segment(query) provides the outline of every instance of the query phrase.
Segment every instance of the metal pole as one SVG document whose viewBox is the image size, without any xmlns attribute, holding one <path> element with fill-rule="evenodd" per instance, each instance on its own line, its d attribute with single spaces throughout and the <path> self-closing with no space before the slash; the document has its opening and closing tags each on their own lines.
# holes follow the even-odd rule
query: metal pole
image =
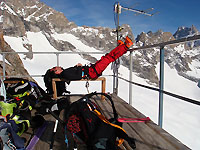
<svg viewBox="0 0 200 150">
<path fill-rule="evenodd" d="M 3 54 L 3 80 L 5 80 L 6 73 L 5 72 L 6 69 L 4 68 L 6 67 L 5 64 L 5 54 Z"/>
<path fill-rule="evenodd" d="M 116 60 L 113 64 L 114 68 L 113 69 L 114 76 L 113 77 L 113 94 L 114 92 L 117 96 L 118 92 L 118 71 L 117 64 L 119 61 L 120 60 Z M 119 39 L 119 11 L 120 13 L 119 6 L 120 8 L 119 3 L 117 3 L 116 14 L 117 12 L 117 26 L 116 30 L 117 34 L 117 42 Z"/>
<path fill-rule="evenodd" d="M 118 65 L 120 60 L 118 58 L 116 61 L 116 69 L 117 67 L 116 72 L 116 78 L 115 91 L 116 96 L 118 93 Z M 118 4 L 118 11 L 117 15 L 118 13 L 117 24 L 117 42 L 119 39 L 119 2 Z"/>
<path fill-rule="evenodd" d="M 5 49 L 4 45 L 5 47 L 4 43 L 5 43 L 3 35 L 3 30 L 0 34 L 1 45 L 2 47 L 1 46 L 2 50 L 0 51 L 4 52 L 5 50 Z M 6 73 L 5 72 L 5 54 L 3 54 L 3 80 L 5 80 Z"/>
<path fill-rule="evenodd" d="M 160 89 L 159 94 L 159 120 L 158 124 L 162 129 L 163 119 L 163 95 L 164 79 L 164 47 L 160 47 L 160 74 L 159 89 Z"/>
<path fill-rule="evenodd" d="M 129 81 L 130 81 L 129 84 L 129 104 L 132 106 L 133 105 L 132 100 L 132 82 L 131 84 L 132 80 L 132 74 L 133 68 L 133 64 L 132 51 L 130 53 L 130 68 Z"/>
<path fill-rule="evenodd" d="M 57 59 L 57 66 L 59 66 L 59 53 L 56 53 Z"/>
</svg>

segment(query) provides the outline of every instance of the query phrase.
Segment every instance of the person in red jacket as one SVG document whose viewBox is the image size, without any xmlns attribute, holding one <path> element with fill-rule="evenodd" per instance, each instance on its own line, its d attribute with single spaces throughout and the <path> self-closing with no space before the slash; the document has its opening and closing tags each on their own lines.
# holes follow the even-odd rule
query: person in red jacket
<svg viewBox="0 0 200 150">
<path fill-rule="evenodd" d="M 55 67 L 51 69 L 53 71 L 61 78 L 72 81 L 73 80 L 79 80 L 88 78 L 89 79 L 95 79 L 102 75 L 102 73 L 111 62 L 113 62 L 127 52 L 127 51 L 132 44 L 133 46 L 133 43 L 129 37 L 127 36 L 124 42 L 120 40 L 118 42 L 118 46 L 114 49 L 108 53 L 104 56 L 102 56 L 100 60 L 98 60 L 95 64 L 91 64 L 91 66 L 83 66 L 80 63 L 73 67 L 67 68 L 68 69 L 64 69 L 61 67 Z"/>
</svg>

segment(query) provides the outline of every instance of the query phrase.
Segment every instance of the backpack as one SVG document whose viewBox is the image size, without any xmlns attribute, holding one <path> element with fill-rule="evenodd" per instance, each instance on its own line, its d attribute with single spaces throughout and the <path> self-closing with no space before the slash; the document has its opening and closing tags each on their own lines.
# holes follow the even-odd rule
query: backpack
<svg viewBox="0 0 200 150">
<path fill-rule="evenodd" d="M 28 79 L 18 78 L 10 78 L 5 80 L 6 81 L 20 81 L 17 83 L 5 83 L 5 86 L 8 99 L 12 99 L 17 97 L 26 101 L 32 106 L 36 106 L 34 105 L 39 102 L 39 101 L 43 96 L 45 93 L 45 91 L 36 83 L 32 81 L 26 80 Z"/>
<path fill-rule="evenodd" d="M 135 144 L 135 140 L 127 135 L 125 131 L 122 127 L 122 123 L 118 122 L 117 117 L 118 119 L 118 115 L 115 109 L 115 107 L 111 97 L 109 95 L 102 93 L 92 93 L 86 95 L 82 98 L 77 101 L 73 102 L 70 106 L 68 110 L 66 110 L 65 119 L 65 130 L 66 142 L 68 141 L 67 137 L 68 133 L 71 133 L 71 135 L 76 143 L 81 144 L 85 144 L 88 150 L 117 150 L 119 147 L 123 142 L 123 140 L 126 140 L 133 149 L 136 148 Z M 95 103 L 90 100 L 90 98 L 94 95 L 96 95 L 99 94 L 106 96 L 110 101 L 112 106 L 114 116 L 115 117 L 108 120 L 101 113 Z M 116 140 L 118 137 L 118 141 Z"/>
<path fill-rule="evenodd" d="M 43 79 L 45 84 L 46 89 L 47 87 L 46 92 L 51 95 L 53 94 L 52 82 L 52 78 L 59 78 L 59 75 L 57 74 L 55 74 L 55 68 L 57 67 L 53 67 L 53 68 L 47 70 L 45 74 Z M 69 93 L 69 91 L 66 91 L 66 87 L 65 82 L 61 81 L 60 82 L 56 82 L 57 96 L 62 96 L 65 92 Z M 68 84 L 71 82 L 67 82 Z"/>
<path fill-rule="evenodd" d="M 0 116 L 0 146 L 1 150 L 9 150 L 24 149 L 24 145 L 25 143 L 24 139 L 20 137 L 17 133 L 18 128 L 15 122 L 16 121 L 11 120 L 7 121 L 7 120 L 2 118 L 5 116 Z"/>
</svg>

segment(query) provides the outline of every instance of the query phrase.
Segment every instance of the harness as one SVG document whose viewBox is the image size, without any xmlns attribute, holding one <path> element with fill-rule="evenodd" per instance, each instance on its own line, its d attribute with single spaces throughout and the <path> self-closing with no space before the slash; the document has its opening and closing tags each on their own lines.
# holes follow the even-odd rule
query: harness
<svg viewBox="0 0 200 150">
<path fill-rule="evenodd" d="M 82 69 L 82 78 L 85 79 L 89 79 L 89 67 L 87 66 L 83 66 Z"/>
<path fill-rule="evenodd" d="M 89 72 L 89 68 L 91 67 L 93 69 L 97 76 L 98 77 L 102 75 L 102 73 L 100 74 L 98 73 L 95 67 L 95 64 L 91 64 L 91 66 L 90 67 L 88 66 L 83 66 L 82 69 L 82 78 L 85 79 L 89 79 L 90 77 Z"/>
<path fill-rule="evenodd" d="M 98 77 L 102 75 L 102 73 L 100 74 L 98 73 L 95 67 L 95 64 L 92 64 L 91 66 L 95 72 L 97 76 Z"/>
</svg>

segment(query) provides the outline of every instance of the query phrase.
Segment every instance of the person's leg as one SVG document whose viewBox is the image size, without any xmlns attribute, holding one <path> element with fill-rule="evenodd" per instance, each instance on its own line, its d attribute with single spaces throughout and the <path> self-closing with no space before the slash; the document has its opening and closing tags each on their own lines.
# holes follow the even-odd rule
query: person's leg
<svg viewBox="0 0 200 150">
<path fill-rule="evenodd" d="M 132 41 L 128 38 L 126 38 L 125 44 L 122 44 L 118 46 L 109 53 L 104 56 L 102 56 L 100 60 L 95 63 L 95 64 L 90 67 L 89 68 L 88 72 L 89 76 L 89 78 L 93 79 L 98 78 L 110 63 L 113 62 L 127 52 L 128 47 L 129 47 L 133 44 Z M 128 41 L 126 40 L 130 40 L 131 41 Z"/>
</svg>

